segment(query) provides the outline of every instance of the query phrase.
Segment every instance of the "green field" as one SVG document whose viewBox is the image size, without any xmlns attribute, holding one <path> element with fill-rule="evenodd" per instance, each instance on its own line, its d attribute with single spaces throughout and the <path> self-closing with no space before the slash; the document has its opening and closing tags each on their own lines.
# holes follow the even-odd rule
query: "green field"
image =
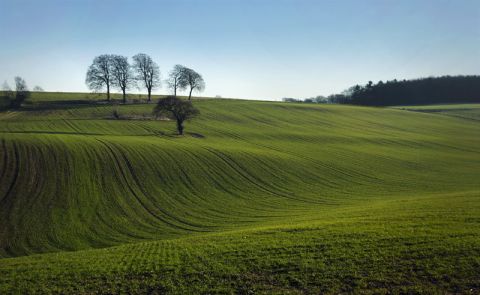
<svg viewBox="0 0 480 295">
<path fill-rule="evenodd" d="M 350 293 L 480 293 L 480 105 L 456 105 L 421 107 L 381 108 L 214 99 L 193 100 L 202 115 L 186 124 L 186 136 L 176 136 L 174 122 L 151 119 L 152 104 L 109 105 L 98 101 L 101 97 L 90 94 L 36 93 L 22 110 L 0 112 L 0 293 L 225 293 L 246 294 L 269 293 L 287 294 Z M 113 110 L 118 111 L 122 119 L 113 119 Z"/>
</svg>

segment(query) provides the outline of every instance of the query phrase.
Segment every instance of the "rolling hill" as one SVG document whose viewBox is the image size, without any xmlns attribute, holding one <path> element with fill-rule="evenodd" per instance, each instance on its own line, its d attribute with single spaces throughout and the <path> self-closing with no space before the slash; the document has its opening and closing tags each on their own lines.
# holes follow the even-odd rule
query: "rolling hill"
<svg viewBox="0 0 480 295">
<path fill-rule="evenodd" d="M 413 292 L 480 292 L 480 126 L 478 105 L 435 106 L 434 111 L 422 107 L 378 108 L 215 99 L 194 100 L 202 115 L 187 124 L 185 137 L 175 136 L 173 122 L 152 119 L 150 104 L 108 105 L 82 94 L 36 94 L 24 109 L 0 113 L 0 292 L 5 293 L 217 293 L 266 293 Z M 114 109 L 120 114 L 120 120 L 112 117 Z"/>
</svg>

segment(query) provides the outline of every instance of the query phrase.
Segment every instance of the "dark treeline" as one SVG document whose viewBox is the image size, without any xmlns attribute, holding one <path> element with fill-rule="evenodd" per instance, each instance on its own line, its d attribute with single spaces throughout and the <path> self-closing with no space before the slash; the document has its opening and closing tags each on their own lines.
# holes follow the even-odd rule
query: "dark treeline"
<svg viewBox="0 0 480 295">
<path fill-rule="evenodd" d="M 360 105 L 375 106 L 406 105 L 432 104 L 447 103 L 469 103 L 480 102 L 480 76 L 442 76 L 399 81 L 395 80 L 373 84 L 371 81 L 364 86 L 357 85 L 352 87 L 340 94 L 333 95 L 329 96 L 329 102 Z"/>
</svg>

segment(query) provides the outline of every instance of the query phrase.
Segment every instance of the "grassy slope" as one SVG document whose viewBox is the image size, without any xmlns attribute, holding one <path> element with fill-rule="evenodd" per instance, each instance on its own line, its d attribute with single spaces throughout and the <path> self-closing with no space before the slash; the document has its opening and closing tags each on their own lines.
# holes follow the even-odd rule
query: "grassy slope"
<svg viewBox="0 0 480 295">
<path fill-rule="evenodd" d="M 9 291 L 107 292 L 130 291 L 228 291 L 311 292 L 440 290 L 459 291 L 479 288 L 480 248 L 479 212 L 480 124 L 473 120 L 398 110 L 340 106 L 319 106 L 260 102 L 213 100 L 195 101 L 203 115 L 186 126 L 190 135 L 180 138 L 172 135 L 172 122 L 144 120 L 150 113 L 152 105 L 109 106 L 105 105 L 42 104 L 43 97 L 36 97 L 27 111 L 0 113 L 0 174 L 0 256 L 30 256 L 0 259 L 0 290 Z M 144 240 L 157 242 L 136 243 L 103 249 L 35 255 L 29 254 L 105 247 Z M 114 108 L 134 120 L 110 120 Z"/>
<path fill-rule="evenodd" d="M 397 108 L 406 109 L 412 111 L 422 112 L 427 113 L 432 113 L 444 115 L 461 118 L 478 121 L 480 121 L 480 104 L 448 104 L 446 105 L 436 105 L 420 106 L 400 107 Z"/>
</svg>

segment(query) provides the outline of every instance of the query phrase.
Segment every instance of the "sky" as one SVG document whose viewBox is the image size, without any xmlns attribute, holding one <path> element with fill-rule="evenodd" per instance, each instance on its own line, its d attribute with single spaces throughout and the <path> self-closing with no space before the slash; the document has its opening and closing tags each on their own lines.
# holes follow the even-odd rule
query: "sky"
<svg viewBox="0 0 480 295">
<path fill-rule="evenodd" d="M 89 91 L 85 84 L 85 74 L 94 57 L 105 53 L 120 54 L 130 57 L 140 52 L 149 54 L 160 67 L 162 77 L 166 78 L 173 65 L 181 64 L 192 68 L 204 76 L 206 88 L 202 95 L 255 99 L 280 99 L 284 97 L 302 98 L 337 93 L 355 84 L 365 84 L 369 81 L 418 78 L 427 76 L 480 74 L 480 0 L 222 0 L 167 0 L 163 1 L 103 0 L 0 0 L 0 83 L 6 80 L 12 86 L 14 76 L 23 76 L 30 87 L 37 85 L 48 91 Z M 156 93 L 169 93 L 164 84 Z"/>
</svg>

